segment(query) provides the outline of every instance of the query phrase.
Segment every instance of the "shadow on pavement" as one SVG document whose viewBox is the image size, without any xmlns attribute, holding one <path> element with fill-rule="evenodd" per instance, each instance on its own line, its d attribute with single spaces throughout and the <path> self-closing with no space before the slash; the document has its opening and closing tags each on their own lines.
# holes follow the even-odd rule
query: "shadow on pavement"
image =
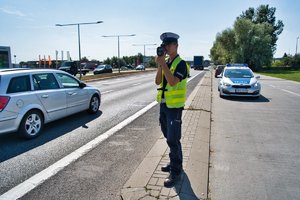
<svg viewBox="0 0 300 200">
<path fill-rule="evenodd" d="M 248 97 L 224 97 L 222 98 L 227 100 L 234 101 L 249 102 L 258 103 L 263 103 L 270 102 L 271 99 L 269 97 L 269 99 L 262 95 L 261 94 L 258 98 Z"/>
<path fill-rule="evenodd" d="M 200 200 L 196 195 L 194 192 L 189 179 L 186 173 L 184 171 L 181 178 L 181 184 L 176 184 L 175 187 L 176 193 L 177 193 L 180 200 Z"/>
<path fill-rule="evenodd" d="M 24 139 L 20 138 L 17 133 L 11 133 L 0 136 L 0 163 L 19 155 L 49 142 L 70 132 L 80 127 L 88 128 L 87 123 L 101 116 L 103 112 L 99 110 L 99 112 L 95 114 L 91 115 L 84 111 L 52 122 L 45 125 L 43 130 L 41 134 L 36 138 L 29 140 Z"/>
</svg>

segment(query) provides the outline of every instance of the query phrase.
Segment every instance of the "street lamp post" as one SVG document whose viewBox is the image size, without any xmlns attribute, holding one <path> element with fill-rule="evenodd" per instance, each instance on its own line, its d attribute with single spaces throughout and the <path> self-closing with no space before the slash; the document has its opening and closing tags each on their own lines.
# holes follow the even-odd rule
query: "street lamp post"
<svg viewBox="0 0 300 200">
<path fill-rule="evenodd" d="M 133 46 L 143 46 L 144 50 L 143 60 L 143 64 L 145 67 L 145 58 L 146 56 L 145 51 L 145 47 L 148 46 L 153 46 L 158 44 L 133 44 Z"/>
<path fill-rule="evenodd" d="M 81 71 L 81 67 L 80 63 L 81 59 L 81 52 L 80 37 L 80 25 L 85 25 L 96 24 L 103 23 L 103 21 L 99 21 L 95 22 L 81 23 L 65 24 L 56 24 L 56 26 L 72 26 L 76 25 L 78 30 L 78 39 L 79 55 L 79 64 L 80 76 L 80 80 L 82 75 Z"/>
<path fill-rule="evenodd" d="M 120 74 L 120 60 L 119 62 L 120 58 L 120 43 L 119 38 L 122 37 L 129 37 L 136 36 L 136 34 L 132 34 L 128 35 L 104 35 L 101 37 L 117 37 L 118 39 L 118 70 Z"/>
<path fill-rule="evenodd" d="M 296 51 L 295 55 L 297 55 L 297 51 L 298 43 L 299 35 L 296 39 Z"/>
</svg>

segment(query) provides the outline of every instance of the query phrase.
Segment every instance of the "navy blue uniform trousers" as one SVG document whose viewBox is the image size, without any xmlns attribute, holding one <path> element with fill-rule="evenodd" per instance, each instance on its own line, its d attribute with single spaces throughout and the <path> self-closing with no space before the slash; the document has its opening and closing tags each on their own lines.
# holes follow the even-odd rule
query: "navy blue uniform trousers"
<svg viewBox="0 0 300 200">
<path fill-rule="evenodd" d="M 169 158 L 170 156 L 171 173 L 174 174 L 179 175 L 182 170 L 182 160 L 183 162 L 182 153 L 182 149 L 180 140 L 181 138 L 181 134 L 182 114 L 183 108 L 168 108 L 165 103 L 161 103 L 160 106 L 160 115 L 159 119 L 162 132 L 163 132 L 164 136 L 167 140 L 167 143 L 170 149 Z"/>
</svg>

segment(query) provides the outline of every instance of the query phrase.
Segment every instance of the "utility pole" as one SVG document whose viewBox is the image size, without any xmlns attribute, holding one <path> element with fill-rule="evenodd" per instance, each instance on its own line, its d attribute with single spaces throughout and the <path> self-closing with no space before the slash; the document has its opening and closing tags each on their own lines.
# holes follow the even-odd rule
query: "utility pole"
<svg viewBox="0 0 300 200">
<path fill-rule="evenodd" d="M 76 25 L 77 27 L 78 37 L 79 57 L 79 64 L 80 78 L 80 80 L 82 75 L 81 71 L 81 67 L 80 63 L 81 59 L 81 52 L 80 37 L 80 25 L 85 25 L 96 24 L 103 23 L 103 21 L 99 21 L 95 22 L 81 23 L 65 24 L 56 24 L 56 26 L 61 26 L 59 27 L 66 26 L 72 26 Z"/>
<path fill-rule="evenodd" d="M 136 36 L 136 34 L 132 34 L 128 35 L 104 35 L 101 37 L 117 37 L 118 41 L 118 70 L 120 74 L 120 45 L 119 38 L 122 37 L 129 37 Z"/>
</svg>

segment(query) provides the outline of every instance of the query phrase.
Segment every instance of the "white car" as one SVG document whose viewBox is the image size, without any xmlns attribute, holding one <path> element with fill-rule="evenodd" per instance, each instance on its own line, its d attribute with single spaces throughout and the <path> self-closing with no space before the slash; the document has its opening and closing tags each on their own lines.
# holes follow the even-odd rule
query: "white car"
<svg viewBox="0 0 300 200">
<path fill-rule="evenodd" d="M 101 94 L 98 89 L 87 85 L 68 73 L 60 70 L 46 69 L 15 69 L 0 69 L 0 133 L 17 132 L 26 138 L 33 138 L 39 135 L 43 128 L 44 124 L 67 116 L 78 112 L 86 110 L 93 114 L 98 112 L 101 100 Z"/>
<path fill-rule="evenodd" d="M 138 65 L 136 68 L 136 70 L 145 70 L 145 66 L 143 65 Z"/>
<path fill-rule="evenodd" d="M 229 96 L 239 96 L 254 97 L 258 98 L 260 96 L 261 86 L 260 82 L 257 80 L 261 77 L 259 76 L 255 77 L 252 71 L 249 67 L 239 66 L 229 66 L 225 67 L 221 75 L 218 75 L 218 78 L 221 78 L 219 82 L 218 89 L 220 97 Z"/>
</svg>

